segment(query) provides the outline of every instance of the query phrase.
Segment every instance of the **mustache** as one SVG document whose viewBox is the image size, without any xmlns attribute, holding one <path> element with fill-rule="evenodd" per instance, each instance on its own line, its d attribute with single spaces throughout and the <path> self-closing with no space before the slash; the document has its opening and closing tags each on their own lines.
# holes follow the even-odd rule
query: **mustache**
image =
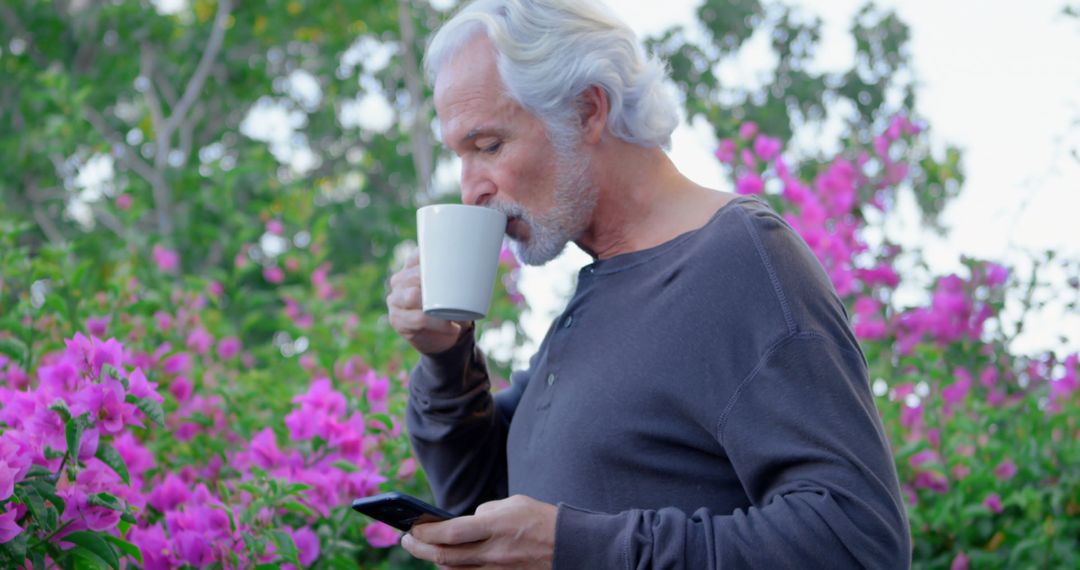
<svg viewBox="0 0 1080 570">
<path fill-rule="evenodd" d="M 527 223 L 531 218 L 525 208 L 518 204 L 510 203 L 491 203 L 486 205 L 486 206 L 499 212 L 506 216 L 508 219 L 517 218 L 524 219 Z"/>
</svg>

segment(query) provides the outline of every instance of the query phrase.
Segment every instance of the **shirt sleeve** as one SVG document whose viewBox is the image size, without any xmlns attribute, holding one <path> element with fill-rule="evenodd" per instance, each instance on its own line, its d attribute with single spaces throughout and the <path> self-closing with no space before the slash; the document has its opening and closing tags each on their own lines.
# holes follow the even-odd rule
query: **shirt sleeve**
<svg viewBox="0 0 1080 570">
<path fill-rule="evenodd" d="M 483 502 L 507 497 L 507 476 L 506 443 L 510 420 L 527 378 L 526 373 L 514 373 L 510 387 L 495 396 L 490 391 L 490 378 L 483 352 L 475 345 L 474 334 L 470 332 L 464 335 L 455 346 L 440 354 L 423 356 L 411 375 L 406 420 L 407 428 L 414 452 L 424 469 L 438 505 L 455 514 L 470 514 Z"/>
<path fill-rule="evenodd" d="M 717 434 L 753 506 L 730 513 L 717 513 L 702 509 L 690 514 L 677 509 L 633 510 L 615 514 L 595 513 L 560 504 L 556 534 L 555 568 L 696 569 L 756 568 L 909 568 L 911 555 L 911 541 L 892 456 L 866 380 L 865 363 L 861 354 L 817 333 L 794 333 L 769 350 L 719 414 Z"/>
</svg>

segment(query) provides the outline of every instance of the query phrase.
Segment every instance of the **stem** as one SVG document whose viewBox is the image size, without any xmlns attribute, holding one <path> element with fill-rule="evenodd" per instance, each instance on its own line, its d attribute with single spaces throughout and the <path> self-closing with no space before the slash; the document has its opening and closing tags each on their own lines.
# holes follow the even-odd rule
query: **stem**
<svg viewBox="0 0 1080 570">
<path fill-rule="evenodd" d="M 30 546 L 27 550 L 33 550 L 37 548 L 43 544 L 50 542 L 55 536 L 64 530 L 74 522 L 74 519 L 73 519 L 66 522 L 53 531 L 48 535 L 42 539 Z"/>
</svg>

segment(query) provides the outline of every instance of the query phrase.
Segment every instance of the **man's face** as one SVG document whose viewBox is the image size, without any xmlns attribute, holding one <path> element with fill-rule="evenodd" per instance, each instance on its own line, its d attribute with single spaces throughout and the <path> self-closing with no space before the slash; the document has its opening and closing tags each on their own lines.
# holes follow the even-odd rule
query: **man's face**
<svg viewBox="0 0 1080 570">
<path fill-rule="evenodd" d="M 435 87 L 435 101 L 444 143 L 462 159 L 462 197 L 464 203 L 490 207 L 501 211 L 508 216 L 507 230 L 515 255 L 525 264 L 541 265 L 558 255 L 568 242 L 578 238 L 588 226 L 596 200 L 596 192 L 588 178 L 588 162 L 575 143 L 571 148 L 557 149 L 550 141 L 543 123 L 507 96 L 496 66 L 495 53 L 486 37 L 480 35 L 470 41 L 440 70 Z"/>
</svg>

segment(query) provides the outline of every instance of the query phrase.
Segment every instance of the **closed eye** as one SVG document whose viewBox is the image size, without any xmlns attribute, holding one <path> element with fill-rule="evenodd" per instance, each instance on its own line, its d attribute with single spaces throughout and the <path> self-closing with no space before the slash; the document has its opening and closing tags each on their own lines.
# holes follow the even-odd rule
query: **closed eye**
<svg viewBox="0 0 1080 570">
<path fill-rule="evenodd" d="M 498 141 L 494 143 L 480 148 L 480 151 L 486 154 L 495 154 L 501 149 L 502 145 L 502 141 Z"/>
</svg>

